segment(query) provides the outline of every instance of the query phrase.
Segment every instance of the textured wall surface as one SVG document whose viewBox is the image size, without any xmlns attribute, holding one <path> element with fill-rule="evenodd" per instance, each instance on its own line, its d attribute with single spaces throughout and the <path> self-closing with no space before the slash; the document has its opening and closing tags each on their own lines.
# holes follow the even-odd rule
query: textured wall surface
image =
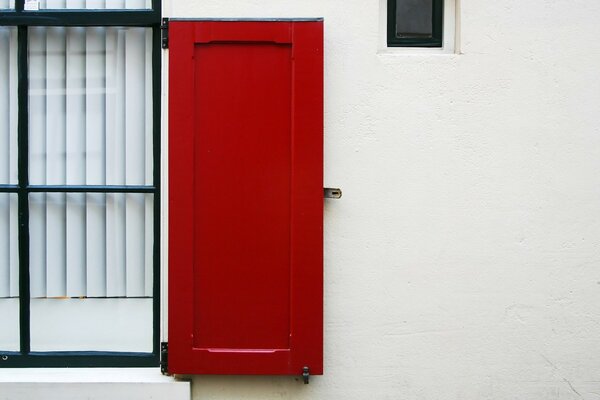
<svg viewBox="0 0 600 400">
<path fill-rule="evenodd" d="M 343 188 L 343 199 L 325 203 L 325 374 L 304 385 L 291 377 L 198 377 L 193 380 L 193 399 L 463 399 L 600 399 L 600 75 L 600 2 L 586 0 L 460 1 L 460 54 L 419 54 L 382 50 L 381 2 L 374 0 L 204 0 L 200 1 L 170 0 L 164 4 L 165 17 L 325 17 L 325 185 Z"/>
</svg>

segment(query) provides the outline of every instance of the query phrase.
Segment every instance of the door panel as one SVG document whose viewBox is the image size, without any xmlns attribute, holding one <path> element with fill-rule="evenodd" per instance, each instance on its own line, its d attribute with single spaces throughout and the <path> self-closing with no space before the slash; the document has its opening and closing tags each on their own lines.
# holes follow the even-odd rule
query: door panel
<svg viewBox="0 0 600 400">
<path fill-rule="evenodd" d="M 291 101 L 291 50 L 289 45 L 244 43 L 225 43 L 221 44 L 197 44 L 195 48 L 195 162 L 194 203 L 197 211 L 194 217 L 195 274 L 194 347 L 204 348 L 265 349 L 289 347 L 289 261 L 290 255 Z"/>
<path fill-rule="evenodd" d="M 322 22 L 270 22 L 170 21 L 169 156 L 169 369 L 170 373 L 299 374 L 306 365 L 312 374 L 322 374 Z"/>
</svg>

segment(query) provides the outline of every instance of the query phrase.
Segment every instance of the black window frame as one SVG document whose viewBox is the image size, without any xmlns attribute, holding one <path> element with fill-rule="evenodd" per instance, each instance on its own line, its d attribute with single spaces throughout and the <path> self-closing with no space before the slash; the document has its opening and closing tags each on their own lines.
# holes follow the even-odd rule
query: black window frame
<svg viewBox="0 0 600 400">
<path fill-rule="evenodd" d="M 148 9 L 105 10 L 101 9 L 77 10 L 68 9 L 24 11 L 24 0 L 16 0 L 14 9 L 0 9 L 0 26 L 15 27 L 17 31 L 17 101 L 18 185 L 0 184 L 0 193 L 12 193 L 18 195 L 18 222 L 19 298 L 20 352 L 0 351 L 0 368 L 29 367 L 150 367 L 159 365 L 160 349 L 160 193 L 161 149 L 160 145 L 161 85 L 161 0 L 152 0 L 152 7 Z M 94 185 L 30 185 L 28 152 L 29 136 L 29 124 L 28 107 L 29 103 L 28 56 L 28 28 L 36 26 L 76 26 L 80 27 L 101 26 L 146 27 L 152 29 L 152 50 L 153 174 L 153 184 L 136 186 Z M 153 300 L 152 353 L 84 351 L 32 352 L 30 348 L 29 226 L 29 194 L 34 192 L 81 193 L 149 193 L 154 195 L 153 234 Z"/>
<path fill-rule="evenodd" d="M 396 0 L 387 0 L 387 47 L 426 47 L 430 48 L 437 47 L 443 47 L 443 30 L 444 0 L 432 0 L 433 4 L 432 21 L 432 36 L 429 38 L 398 38 L 396 35 L 396 10 L 397 4 Z"/>
</svg>

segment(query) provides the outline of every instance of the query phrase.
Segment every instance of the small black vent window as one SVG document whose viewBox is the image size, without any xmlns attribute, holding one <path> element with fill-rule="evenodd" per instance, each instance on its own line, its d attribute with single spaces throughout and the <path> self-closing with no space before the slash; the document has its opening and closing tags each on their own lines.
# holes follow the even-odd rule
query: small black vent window
<svg viewBox="0 0 600 400">
<path fill-rule="evenodd" d="M 388 27 L 387 42 L 389 47 L 442 47 L 443 13 L 443 0 L 388 0 Z"/>
</svg>

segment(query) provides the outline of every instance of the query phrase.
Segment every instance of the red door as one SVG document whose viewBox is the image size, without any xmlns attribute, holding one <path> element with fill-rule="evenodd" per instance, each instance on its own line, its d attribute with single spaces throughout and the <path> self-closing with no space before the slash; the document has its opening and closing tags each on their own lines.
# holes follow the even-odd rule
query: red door
<svg viewBox="0 0 600 400">
<path fill-rule="evenodd" d="M 321 21 L 172 21 L 169 27 L 169 372 L 185 374 L 301 374 L 305 366 L 311 374 L 322 374 L 322 225 L 323 195 L 322 172 L 323 96 L 323 27 Z"/>
</svg>

